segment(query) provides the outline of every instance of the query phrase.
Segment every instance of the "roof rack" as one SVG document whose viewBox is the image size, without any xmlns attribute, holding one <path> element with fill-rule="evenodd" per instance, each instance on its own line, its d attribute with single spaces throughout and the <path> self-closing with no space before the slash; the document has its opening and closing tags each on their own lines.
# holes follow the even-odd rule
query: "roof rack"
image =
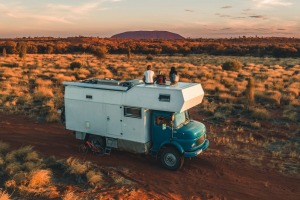
<svg viewBox="0 0 300 200">
<path fill-rule="evenodd" d="M 135 86 L 143 83 L 143 81 L 137 79 L 125 81 L 123 82 L 112 79 L 104 79 L 92 78 L 94 79 L 89 79 L 79 82 L 66 82 L 62 83 L 65 85 L 69 85 L 81 87 L 91 88 L 95 88 L 111 90 L 126 91 Z"/>
</svg>

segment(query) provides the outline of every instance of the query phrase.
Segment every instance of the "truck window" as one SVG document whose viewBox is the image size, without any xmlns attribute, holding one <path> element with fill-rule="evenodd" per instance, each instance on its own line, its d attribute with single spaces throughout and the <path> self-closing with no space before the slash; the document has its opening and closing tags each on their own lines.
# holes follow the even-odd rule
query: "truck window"
<svg viewBox="0 0 300 200">
<path fill-rule="evenodd" d="M 141 108 L 131 107 L 124 107 L 124 115 L 125 117 L 140 118 L 142 117 L 141 110 Z"/>
<path fill-rule="evenodd" d="M 159 94 L 159 101 L 166 102 L 170 102 L 170 98 L 171 98 L 170 94 Z"/>
<path fill-rule="evenodd" d="M 186 112 L 176 113 L 175 115 L 174 126 L 177 127 L 178 127 L 185 124 L 190 121 L 190 119 L 188 111 L 184 111 Z"/>
<path fill-rule="evenodd" d="M 155 119 L 155 124 L 157 125 L 161 125 L 166 124 L 168 126 L 172 125 L 171 124 L 171 118 L 167 118 L 163 116 L 157 116 Z"/>
</svg>

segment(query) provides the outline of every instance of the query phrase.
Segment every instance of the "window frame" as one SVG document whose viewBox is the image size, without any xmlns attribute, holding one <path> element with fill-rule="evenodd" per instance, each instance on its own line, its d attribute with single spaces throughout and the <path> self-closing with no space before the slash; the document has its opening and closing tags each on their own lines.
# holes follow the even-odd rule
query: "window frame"
<svg viewBox="0 0 300 200">
<path fill-rule="evenodd" d="M 141 119 L 142 117 L 142 108 L 136 107 L 124 106 L 124 110 L 123 108 L 124 113 L 124 117 L 136 118 Z M 135 111 L 138 113 L 131 112 L 129 111 Z"/>
</svg>

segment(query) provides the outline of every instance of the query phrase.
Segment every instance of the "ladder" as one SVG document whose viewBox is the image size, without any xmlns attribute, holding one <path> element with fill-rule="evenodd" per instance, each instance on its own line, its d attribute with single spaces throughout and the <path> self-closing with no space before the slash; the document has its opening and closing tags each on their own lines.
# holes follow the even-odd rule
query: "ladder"
<svg viewBox="0 0 300 200">
<path fill-rule="evenodd" d="M 114 143 L 116 142 L 116 139 L 110 138 L 106 138 L 106 146 L 104 150 L 104 154 L 106 155 L 110 155 L 111 153 L 111 148 L 114 147 Z"/>
</svg>

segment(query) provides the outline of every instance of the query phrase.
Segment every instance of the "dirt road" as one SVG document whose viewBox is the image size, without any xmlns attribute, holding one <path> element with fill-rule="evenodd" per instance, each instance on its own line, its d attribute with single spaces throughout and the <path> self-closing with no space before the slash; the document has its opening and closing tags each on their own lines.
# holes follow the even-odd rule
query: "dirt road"
<svg viewBox="0 0 300 200">
<path fill-rule="evenodd" d="M 147 196 L 156 199 L 261 199 L 300 199 L 300 181 L 299 177 L 288 177 L 267 169 L 259 169 L 249 165 L 245 161 L 236 159 L 232 155 L 232 159 L 225 159 L 212 154 L 209 149 L 206 152 L 191 160 L 186 160 L 182 169 L 175 172 L 166 170 L 160 167 L 159 163 L 151 157 L 116 151 L 112 151 L 111 155 L 98 157 L 93 155 L 83 155 L 77 152 L 80 141 L 77 141 L 70 131 L 66 131 L 63 126 L 59 124 L 39 123 L 21 116 L 0 114 L 0 140 L 9 143 L 14 148 L 26 145 L 31 145 L 43 155 L 48 156 L 53 155 L 59 158 L 77 157 L 81 159 L 90 161 L 98 165 L 120 167 L 128 169 L 129 173 L 129 179 L 137 183 L 140 188 L 147 192 Z"/>
</svg>

